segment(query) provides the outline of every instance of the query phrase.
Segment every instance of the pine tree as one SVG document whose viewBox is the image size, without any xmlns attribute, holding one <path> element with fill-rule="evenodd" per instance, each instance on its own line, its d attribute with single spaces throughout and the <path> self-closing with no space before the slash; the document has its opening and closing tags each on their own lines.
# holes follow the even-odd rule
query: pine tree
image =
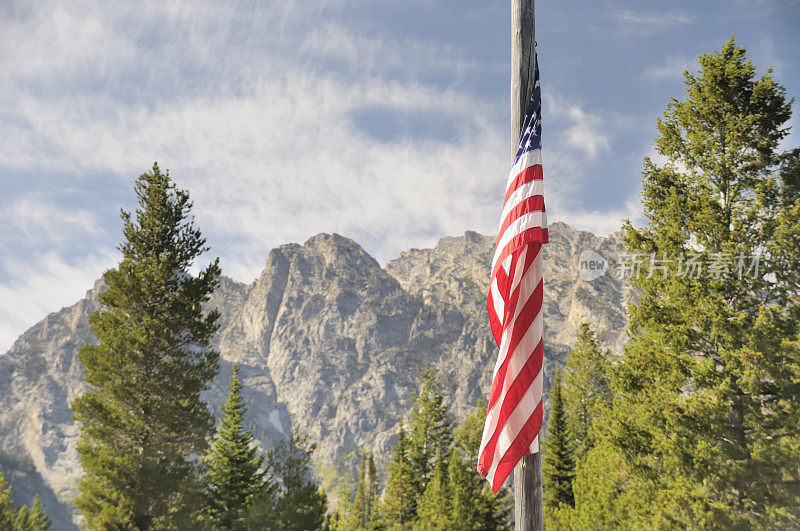
<svg viewBox="0 0 800 531">
<path fill-rule="evenodd" d="M 453 529 L 473 529 L 477 527 L 473 525 L 479 521 L 478 510 L 478 498 L 481 492 L 480 487 L 476 489 L 470 476 L 472 472 L 456 451 L 452 451 L 448 465 L 448 491 L 451 497 L 451 510 L 449 521 Z"/>
<path fill-rule="evenodd" d="M 377 505 L 380 494 L 380 485 L 372 450 L 368 454 L 366 477 L 366 515 L 365 525 L 371 529 L 375 529 L 378 525 L 380 517 Z"/>
<path fill-rule="evenodd" d="M 510 494 L 507 488 L 502 488 L 495 497 L 485 478 L 477 473 L 477 460 L 486 412 L 484 404 L 479 404 L 464 420 L 454 433 L 454 443 L 447 469 L 448 485 L 452 509 L 450 520 L 451 530 L 472 530 L 476 529 L 495 530 L 510 529 Z"/>
<path fill-rule="evenodd" d="M 418 511 L 418 517 L 414 523 L 413 529 L 422 531 L 431 530 L 442 531 L 452 529 L 451 517 L 452 513 L 448 479 L 445 470 L 444 458 L 441 453 L 437 457 L 434 472 L 419 502 Z"/>
<path fill-rule="evenodd" d="M 411 435 L 407 435 L 402 422 L 399 427 L 397 440 L 388 469 L 388 484 L 379 505 L 383 525 L 390 529 L 401 529 L 433 527 L 461 530 L 476 529 L 503 530 L 510 527 L 509 494 L 505 488 L 495 497 L 484 478 L 476 472 L 477 458 L 486 410 L 480 405 L 468 415 L 462 424 L 454 431 L 439 383 L 432 370 L 427 369 L 421 374 L 419 389 L 414 395 L 414 403 L 408 417 Z M 430 471 L 424 476 L 420 473 L 420 469 Z"/>
<path fill-rule="evenodd" d="M 84 345 L 79 355 L 88 389 L 72 403 L 75 419 L 82 425 L 78 448 L 84 472 L 77 503 L 90 530 L 100 528 L 101 521 L 130 515 L 130 524 L 141 530 L 185 524 L 198 505 L 196 467 L 190 456 L 204 453 L 214 420 L 200 397 L 217 371 L 218 353 L 210 348 L 210 340 L 217 327 L 218 312 L 204 313 L 203 306 L 217 285 L 220 269 L 216 260 L 194 277 L 189 274 L 190 265 L 208 248 L 190 216 L 191 203 L 187 192 L 176 188 L 169 176 L 154 165 L 152 171 L 139 177 L 134 186 L 139 204 L 134 215 L 122 210 L 124 241 L 120 246 L 123 258 L 116 269 L 110 269 L 102 276 L 108 288 L 99 295 L 104 308 L 90 316 L 91 328 L 99 343 Z"/>
<path fill-rule="evenodd" d="M 599 346 L 596 338 L 588 323 L 582 323 L 579 328 L 575 345 L 566 359 L 566 363 L 561 375 L 561 388 L 568 433 L 573 442 L 573 452 L 576 460 L 583 458 L 594 444 L 591 434 L 591 426 L 603 407 L 610 406 L 612 398 L 609 382 L 609 363 Z"/>
<path fill-rule="evenodd" d="M 28 516 L 28 529 L 31 531 L 46 531 L 50 529 L 51 525 L 51 519 L 47 516 L 44 505 L 39 495 L 36 495 Z"/>
<path fill-rule="evenodd" d="M 133 524 L 133 513 L 128 509 L 120 505 L 104 505 L 100 513 L 96 518 L 96 528 L 100 531 L 139 531 L 137 527 Z"/>
<path fill-rule="evenodd" d="M 401 425 L 398 435 L 398 440 L 389 469 L 389 478 L 382 511 L 385 520 L 392 525 L 403 527 L 416 518 L 418 504 L 434 472 L 437 458 L 440 454 L 447 461 L 452 443 L 452 423 L 440 387 L 440 383 L 432 368 L 426 367 L 420 375 L 420 382 L 417 389 L 412 395 L 413 404 L 408 416 L 408 433 Z"/>
<path fill-rule="evenodd" d="M 555 425 L 548 425 L 543 454 L 555 461 L 550 469 L 545 468 L 546 496 L 553 496 L 546 500 L 546 521 L 555 528 L 581 527 L 591 527 L 601 518 L 587 517 L 582 521 L 578 512 L 572 510 L 576 481 L 580 479 L 578 471 L 583 470 L 585 474 L 597 481 L 596 475 L 606 473 L 602 463 L 585 463 L 588 453 L 596 445 L 594 423 L 611 405 L 612 398 L 609 380 L 611 366 L 599 346 L 596 338 L 588 323 L 582 323 L 578 330 L 576 343 L 566 360 L 565 366 L 560 374 L 559 397 L 561 404 L 556 408 L 555 396 L 551 406 L 550 424 L 554 424 L 555 409 L 562 410 L 560 414 L 565 420 L 566 430 L 559 429 L 567 439 L 562 441 L 562 434 L 553 441 L 551 435 Z M 559 482 L 568 481 L 570 487 L 566 490 L 559 489 Z M 564 471 L 564 461 L 554 454 L 566 455 L 567 466 Z M 557 484 L 547 491 L 547 485 L 550 481 Z M 589 515 L 588 505 L 582 507 Z M 595 458 L 607 455 L 601 452 Z M 606 487 L 615 488 L 610 482 Z M 621 523 L 626 520 L 614 520 Z"/>
<path fill-rule="evenodd" d="M 363 454 L 354 503 L 354 516 L 358 526 L 362 529 L 374 529 L 379 518 L 376 503 L 381 492 L 374 460 L 373 451 Z"/>
<path fill-rule="evenodd" d="M 0 475 L 0 529 L 14 530 L 17 516 L 11 496 L 11 490 L 1 472 Z"/>
<path fill-rule="evenodd" d="M 574 502 L 572 483 L 574 475 L 575 463 L 562 394 L 560 373 L 557 371 L 551 391 L 551 405 L 542 452 L 544 485 L 544 499 L 545 507 L 552 510 L 562 505 L 573 506 Z"/>
<path fill-rule="evenodd" d="M 409 459 L 409 443 L 401 421 L 397 436 L 397 442 L 394 447 L 391 461 L 388 467 L 388 483 L 380 505 L 382 517 L 387 527 L 394 529 L 401 529 L 407 527 L 415 519 L 416 501 L 416 492 L 414 486 L 414 477 L 415 471 Z"/>
<path fill-rule="evenodd" d="M 37 494 L 31 507 L 23 505 L 16 509 L 11 497 L 11 489 L 6 482 L 1 472 L 0 474 L 0 530 L 7 531 L 48 531 L 51 525 L 51 521 L 45 512 L 44 506 Z"/>
<path fill-rule="evenodd" d="M 354 528 L 360 528 L 365 526 L 367 522 L 369 509 L 368 506 L 367 493 L 366 474 L 367 456 L 365 452 L 362 456 L 359 472 L 359 476 L 356 488 L 356 492 L 352 508 Z"/>
<path fill-rule="evenodd" d="M 264 472 L 260 469 L 264 460 L 254 442 L 251 429 L 245 430 L 243 426 L 243 417 L 247 410 L 247 406 L 242 395 L 242 387 L 237 364 L 233 364 L 230 378 L 228 399 L 222 410 L 224 414 L 214 439 L 204 461 L 206 470 L 204 476 L 206 513 L 210 521 L 214 526 L 226 529 L 243 525 L 249 507 L 256 495 L 260 494 L 265 487 Z"/>
<path fill-rule="evenodd" d="M 334 517 L 331 521 L 330 528 L 333 531 L 354 531 L 364 529 L 366 522 L 366 511 L 365 511 L 367 487 L 366 482 L 366 453 L 363 453 L 361 458 L 356 489 L 355 497 L 351 500 L 351 492 L 346 483 L 342 488 L 340 495 L 340 500 Z"/>
<path fill-rule="evenodd" d="M 351 500 L 351 492 L 347 484 L 344 484 L 339 493 L 339 501 L 336 512 L 329 517 L 327 528 L 331 531 L 348 531 L 358 529 L 358 523 L 353 514 L 353 503 Z"/>
<path fill-rule="evenodd" d="M 629 306 L 631 342 L 612 375 L 614 405 L 596 426 L 600 441 L 586 461 L 596 472 L 606 462 L 619 466 L 610 479 L 581 475 L 576 482 L 576 503 L 596 509 L 595 516 L 624 515 L 641 527 L 677 527 L 770 528 L 800 526 L 800 471 L 800 383 L 800 301 L 796 298 L 800 288 L 800 197 L 795 153 L 784 155 L 778 152 L 779 142 L 786 136 L 792 103 L 770 73 L 756 78 L 755 68 L 732 37 L 719 52 L 700 55 L 700 74 L 685 74 L 687 93 L 684 101 L 673 99 L 659 123 L 655 150 L 667 160 L 661 166 L 645 158 L 643 196 L 647 227 L 624 226 L 629 251 L 674 260 L 668 275 L 644 262 L 643 273 L 632 281 L 642 292 L 640 301 Z M 763 255 L 757 269 L 753 255 Z M 614 523 L 594 520 L 596 527 Z M 688 267 L 700 263 L 703 270 Z"/>
<path fill-rule="evenodd" d="M 255 501 L 251 507 L 246 528 L 253 530 L 267 530 L 278 529 L 290 531 L 300 531 L 320 529 L 323 525 L 327 508 L 327 497 L 324 490 L 320 488 L 314 479 L 309 457 L 316 448 L 316 444 L 308 443 L 307 437 L 294 430 L 288 439 L 280 442 L 266 455 L 266 468 L 268 487 Z"/>
<path fill-rule="evenodd" d="M 29 518 L 30 512 L 28 506 L 21 506 L 18 510 L 13 524 L 12 529 L 17 530 L 22 530 L 27 528 L 29 522 Z"/>
<path fill-rule="evenodd" d="M 411 465 L 416 472 L 412 484 L 415 490 L 415 501 L 419 500 L 432 477 L 436 464 L 437 457 L 441 454 L 445 460 L 449 458 L 449 453 L 452 440 L 452 432 L 453 428 L 440 386 L 440 382 L 432 368 L 426 367 L 421 374 L 419 388 L 411 395 L 414 403 L 409 414 L 408 451 L 408 457 Z"/>
<path fill-rule="evenodd" d="M 377 507 L 379 492 L 379 485 L 377 479 L 373 453 L 363 453 L 360 466 L 355 497 L 351 501 L 351 493 L 347 485 L 343 486 L 337 511 L 331 520 L 329 526 L 332 531 L 350 531 L 375 529 L 380 527 L 379 521 L 380 517 Z"/>
<path fill-rule="evenodd" d="M 26 505 L 19 508 L 16 519 L 15 526 L 18 531 L 46 531 L 50 529 L 51 523 L 50 518 L 46 515 L 44 506 L 39 495 L 36 495 L 33 504 L 29 509 Z"/>
</svg>

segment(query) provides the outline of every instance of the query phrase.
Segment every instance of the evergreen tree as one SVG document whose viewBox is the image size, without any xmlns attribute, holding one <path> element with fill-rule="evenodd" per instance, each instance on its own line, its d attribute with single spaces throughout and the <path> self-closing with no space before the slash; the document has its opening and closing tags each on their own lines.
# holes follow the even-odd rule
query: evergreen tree
<svg viewBox="0 0 800 531">
<path fill-rule="evenodd" d="M 346 484 L 342 489 L 336 514 L 332 518 L 329 526 L 332 531 L 340 530 L 342 531 L 367 530 L 379 527 L 379 515 L 376 505 L 379 493 L 374 460 L 372 451 L 363 453 L 360 466 L 355 497 L 351 501 L 351 493 Z"/>
<path fill-rule="evenodd" d="M 546 515 L 548 525 L 556 529 L 654 529 L 651 518 L 644 516 L 653 502 L 653 483 L 638 482 L 635 488 L 631 488 L 630 482 L 632 477 L 631 466 L 611 441 L 601 437 L 585 457 L 577 463 L 575 476 L 573 480 L 574 508 L 562 506 L 555 510 L 549 509 Z M 675 526 L 662 525 L 668 529 Z M 605 421 L 605 417 L 601 416 L 600 422 Z"/>
<path fill-rule="evenodd" d="M 415 517 L 416 502 L 414 484 L 414 476 L 415 472 L 409 458 L 409 443 L 401 421 L 398 431 L 396 444 L 393 450 L 392 458 L 388 468 L 388 483 L 380 506 L 382 516 L 387 527 L 394 529 L 401 529 L 408 526 Z"/>
<path fill-rule="evenodd" d="M 786 136 L 792 103 L 769 73 L 757 78 L 755 68 L 732 38 L 717 52 L 700 55 L 700 74 L 685 74 L 686 100 L 672 100 L 658 125 L 657 152 L 667 160 L 660 166 L 645 158 L 643 196 L 646 228 L 625 227 L 629 251 L 676 259 L 668 275 L 645 260 L 642 274 L 632 281 L 643 293 L 639 302 L 629 305 L 631 342 L 613 373 L 614 406 L 594 426 L 600 441 L 588 456 L 585 471 L 579 467 L 575 491 L 577 506 L 591 507 L 595 517 L 609 516 L 609 521 L 595 520 L 594 526 L 612 525 L 620 515 L 637 527 L 760 528 L 800 526 L 800 471 L 800 347 L 800 313 L 798 264 L 800 260 L 800 189 L 795 154 L 779 154 L 778 143 Z M 619 467 L 611 474 L 585 475 L 611 463 Z M 763 255 L 757 269 L 752 255 Z"/>
<path fill-rule="evenodd" d="M 560 373 L 557 371 L 551 391 L 551 407 L 542 452 L 544 484 L 544 501 L 545 507 L 551 510 L 556 509 L 561 505 L 573 506 L 574 502 L 572 486 L 575 464 L 562 394 Z"/>
<path fill-rule="evenodd" d="M 358 528 L 365 526 L 368 520 L 369 507 L 368 509 L 366 474 L 367 456 L 365 452 L 362 456 L 359 472 L 359 476 L 356 488 L 356 492 L 352 508 L 354 524 Z"/>
<path fill-rule="evenodd" d="M 452 425 L 440 386 L 440 382 L 431 367 L 426 367 L 421 374 L 419 387 L 412 395 L 413 405 L 409 414 L 408 451 L 409 461 L 415 472 L 412 483 L 415 491 L 415 502 L 419 500 L 424 492 L 433 474 L 438 456 L 448 459 L 452 438 Z"/>
<path fill-rule="evenodd" d="M 432 368 L 426 367 L 420 375 L 420 382 L 417 390 L 412 394 L 413 404 L 408 416 L 408 433 L 403 429 L 402 422 L 398 435 L 398 440 L 389 469 L 389 478 L 382 512 L 385 519 L 390 525 L 404 527 L 416 518 L 418 504 L 433 474 L 438 456 L 448 459 L 452 440 L 452 425 L 444 399 L 440 389 L 440 383 Z"/>
<path fill-rule="evenodd" d="M 511 519 L 508 490 L 504 489 L 495 497 L 487 482 L 476 471 L 478 454 L 486 409 L 480 405 L 468 415 L 462 424 L 453 432 L 444 398 L 439 389 L 439 384 L 430 368 L 421 373 L 419 390 L 413 395 L 415 400 L 409 415 L 410 432 L 416 437 L 407 436 L 402 422 L 398 431 L 398 437 L 388 469 L 388 483 L 379 507 L 384 526 L 391 529 L 428 528 L 505 530 L 509 528 Z M 427 480 L 420 478 L 419 468 L 428 469 Z M 429 460 L 430 452 L 434 452 L 432 468 Z"/>
<path fill-rule="evenodd" d="M 35 495 L 33 504 L 30 509 L 27 520 L 27 526 L 30 531 L 46 531 L 50 529 L 51 525 L 51 520 L 46 514 L 44 505 L 39 495 Z"/>
<path fill-rule="evenodd" d="M 476 529 L 475 525 L 480 519 L 477 510 L 479 498 L 475 497 L 476 491 L 480 496 L 481 490 L 474 488 L 474 480 L 470 476 L 473 471 L 468 469 L 469 462 L 464 462 L 457 451 L 452 451 L 448 465 L 448 491 L 451 497 L 451 512 L 449 516 L 449 523 L 453 529 Z"/>
<path fill-rule="evenodd" d="M 100 513 L 96 519 L 96 528 L 100 531 L 138 531 L 138 529 L 133 523 L 133 513 L 128 509 L 119 505 L 104 505 Z"/>
<path fill-rule="evenodd" d="M 17 514 L 15 510 L 13 502 L 11 498 L 11 490 L 1 472 L 0 475 L 0 529 L 14 530 L 15 526 Z"/>
<path fill-rule="evenodd" d="M 310 464 L 310 456 L 316 448 L 315 444 L 308 443 L 306 436 L 293 431 L 289 438 L 278 443 L 266 456 L 267 487 L 255 500 L 251 507 L 246 528 L 253 530 L 270 530 L 277 529 L 291 531 L 300 531 L 320 529 L 323 525 L 327 508 L 327 498 L 324 490 L 319 487 L 313 477 L 313 471 Z"/>
<path fill-rule="evenodd" d="M 44 507 L 40 497 L 36 494 L 33 505 L 29 508 L 25 506 L 20 507 L 16 519 L 15 526 L 18 531 L 46 531 L 50 529 L 51 523 L 50 518 L 46 515 Z"/>
<path fill-rule="evenodd" d="M 346 483 L 342 487 L 339 494 L 339 501 L 337 511 L 329 517 L 327 526 L 330 531 L 343 531 L 356 530 L 359 526 L 353 514 L 353 503 L 351 500 L 351 492 Z"/>
<path fill-rule="evenodd" d="M 18 510 L 15 518 L 13 526 L 11 528 L 15 530 L 22 530 L 27 528 L 29 521 L 30 512 L 28 506 L 21 506 Z"/>
<path fill-rule="evenodd" d="M 204 459 L 204 464 L 206 469 L 204 477 L 206 513 L 210 521 L 214 526 L 226 529 L 243 525 L 249 505 L 253 502 L 255 496 L 265 488 L 264 473 L 260 469 L 264 460 L 259 454 L 253 438 L 251 429 L 245 430 L 243 426 L 243 419 L 247 406 L 242 395 L 242 388 L 237 364 L 233 364 L 229 387 L 229 395 L 226 403 L 222 410 L 224 415 L 208 453 Z"/>
<path fill-rule="evenodd" d="M 599 519 L 591 516 L 582 521 L 573 509 L 576 480 L 580 479 L 579 469 L 594 479 L 597 474 L 606 473 L 603 463 L 585 463 L 588 453 L 596 444 L 593 426 L 596 419 L 611 406 L 612 397 L 609 381 L 611 366 L 599 346 L 596 338 L 588 323 L 582 323 L 577 333 L 577 339 L 560 374 L 558 393 L 560 404 L 557 408 L 554 396 L 551 405 L 550 419 L 547 430 L 547 437 L 544 442 L 543 455 L 555 461 L 550 469 L 545 462 L 546 519 L 549 525 L 556 528 L 573 527 L 592 527 Z M 552 440 L 555 409 L 561 410 L 560 415 L 565 419 L 566 429 L 559 429 L 567 439 L 562 441 L 562 435 Z M 569 481 L 569 490 L 558 489 L 554 486 L 548 490 L 548 483 Z M 555 454 L 567 455 L 567 467 L 562 459 L 558 458 Z M 588 511 L 588 505 L 584 504 L 583 509 Z M 555 481 L 554 475 L 560 478 Z M 555 388 L 551 393 L 555 396 Z M 598 456 L 607 454 L 600 452 Z"/>
<path fill-rule="evenodd" d="M 573 443 L 573 452 L 576 460 L 580 460 L 590 450 L 594 443 L 591 437 L 591 426 L 603 407 L 611 406 L 612 396 L 608 381 L 610 366 L 599 346 L 596 338 L 588 323 L 582 323 L 579 328 L 575 345 L 566 359 L 566 363 L 561 375 L 561 389 L 567 428 Z"/>
<path fill-rule="evenodd" d="M 7 531 L 48 531 L 51 525 L 51 521 L 45 512 L 44 506 L 37 494 L 31 507 L 23 506 L 15 509 L 11 496 L 11 489 L 6 482 L 1 472 L 0 474 L 0 530 Z"/>
<path fill-rule="evenodd" d="M 448 485 L 452 509 L 450 520 L 451 529 L 456 530 L 504 530 L 511 528 L 510 495 L 508 489 L 504 487 L 495 496 L 484 477 L 477 473 L 477 459 L 485 418 L 486 410 L 484 405 L 479 404 L 465 419 L 454 433 L 454 442 L 447 469 Z"/>
<path fill-rule="evenodd" d="M 134 186 L 139 204 L 134 215 L 122 210 L 124 241 L 120 246 L 123 258 L 117 268 L 109 270 L 102 276 L 108 288 L 99 295 L 104 308 L 90 316 L 91 328 L 99 343 L 84 345 L 79 355 L 88 389 L 71 404 L 82 429 L 78 448 L 84 473 L 76 503 L 90 529 L 100 528 L 101 519 L 131 517 L 130 524 L 142 530 L 188 524 L 186 520 L 198 507 L 196 464 L 190 456 L 204 453 L 214 421 L 200 395 L 217 372 L 218 353 L 210 348 L 210 339 L 217 328 L 218 312 L 204 313 L 203 306 L 217 285 L 220 269 L 216 260 L 194 277 L 189 274 L 189 266 L 208 248 L 190 216 L 191 203 L 187 192 L 176 188 L 169 176 L 154 165 L 151 171 L 140 176 Z"/>
<path fill-rule="evenodd" d="M 359 530 L 368 528 L 370 507 L 370 488 L 368 484 L 369 479 L 367 476 L 367 453 L 361 454 L 361 465 L 358 472 L 358 480 L 356 483 L 356 493 L 354 499 L 350 500 L 350 489 L 345 485 L 342 489 L 341 495 L 335 517 L 331 522 L 330 528 L 334 531 L 339 530 Z"/>
<path fill-rule="evenodd" d="M 419 502 L 418 517 L 412 528 L 423 531 L 430 530 L 442 531 L 452 529 L 450 518 L 452 514 L 451 503 L 448 481 L 445 470 L 444 460 L 441 453 L 437 457 L 434 472 Z"/>
<path fill-rule="evenodd" d="M 368 528 L 376 528 L 380 519 L 377 505 L 380 494 L 380 485 L 372 450 L 368 454 L 366 477 L 366 519 L 365 523 Z"/>
<path fill-rule="evenodd" d="M 354 513 L 355 519 L 359 528 L 368 529 L 374 529 L 377 525 L 379 518 L 377 507 L 377 503 L 380 492 L 380 487 L 374 460 L 373 452 L 363 454 L 354 504 Z"/>
</svg>

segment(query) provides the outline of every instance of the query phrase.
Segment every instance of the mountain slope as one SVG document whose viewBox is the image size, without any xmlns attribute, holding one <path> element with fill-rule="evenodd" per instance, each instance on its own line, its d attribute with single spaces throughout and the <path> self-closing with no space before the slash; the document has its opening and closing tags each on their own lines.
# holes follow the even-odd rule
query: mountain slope
<svg viewBox="0 0 800 531">
<path fill-rule="evenodd" d="M 462 237 L 443 238 L 434 249 L 411 249 L 383 268 L 354 241 L 338 235 L 319 234 L 302 245 L 287 244 L 270 251 L 262 274 L 249 286 L 224 278 L 209 305 L 222 311 L 222 326 L 216 340 L 222 355 L 220 374 L 206 398 L 217 415 L 232 362 L 239 362 L 245 397 L 251 406 L 247 421 L 253 426 L 255 435 L 267 448 L 295 426 L 306 432 L 319 447 L 313 458 L 321 477 L 331 487 L 354 462 L 354 450 L 372 448 L 380 461 L 388 457 L 399 420 L 407 410 L 418 373 L 427 365 L 433 366 L 441 377 L 455 415 L 460 416 L 486 394 L 497 351 L 485 315 L 485 297 L 494 238 L 468 232 Z M 0 360 L 0 450 L 30 457 L 38 473 L 63 501 L 74 498 L 80 470 L 75 447 L 78 430 L 71 418 L 69 403 L 84 387 L 77 351 L 91 337 L 87 317 L 100 306 L 96 297 L 103 286 L 99 281 L 83 300 L 50 315 L 23 334 Z M 588 248 L 611 258 L 621 251 L 620 237 L 599 238 L 558 223 L 551 226 L 551 242 L 544 251 L 547 380 L 556 360 L 563 359 L 572 343 L 577 326 L 585 319 L 597 327 L 602 344 L 618 353 L 624 341 L 626 285 L 608 275 L 587 283 L 578 278 L 578 254 Z"/>
</svg>

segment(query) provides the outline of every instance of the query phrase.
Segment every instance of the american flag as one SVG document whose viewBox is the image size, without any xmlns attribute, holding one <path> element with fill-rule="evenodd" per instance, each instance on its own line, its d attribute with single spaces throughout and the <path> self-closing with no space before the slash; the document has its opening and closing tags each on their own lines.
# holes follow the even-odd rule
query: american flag
<svg viewBox="0 0 800 531">
<path fill-rule="evenodd" d="M 494 371 L 478 462 L 478 472 L 486 477 L 496 494 L 522 456 L 539 451 L 538 434 L 542 424 L 543 365 L 542 278 L 541 246 L 549 241 L 543 196 L 541 154 L 541 99 L 538 60 L 535 67 L 534 87 L 527 109 L 513 166 L 509 174 L 497 242 L 493 260 L 487 304 L 492 332 L 500 350 Z"/>
</svg>

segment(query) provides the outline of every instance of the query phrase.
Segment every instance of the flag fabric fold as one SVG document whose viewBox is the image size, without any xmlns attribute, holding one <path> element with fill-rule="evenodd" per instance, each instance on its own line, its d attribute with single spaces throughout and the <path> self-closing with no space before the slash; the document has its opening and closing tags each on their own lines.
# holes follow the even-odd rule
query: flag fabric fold
<svg viewBox="0 0 800 531">
<path fill-rule="evenodd" d="M 541 148 L 541 95 L 537 57 L 535 66 L 534 87 L 526 111 L 517 151 L 508 178 L 495 252 L 493 256 L 487 306 L 492 333 L 499 348 L 499 353 L 494 369 L 484 429 L 478 459 L 478 472 L 486 477 L 496 494 L 521 458 L 539 450 L 538 438 L 543 416 L 543 397 L 542 245 L 549 242 L 543 195 Z"/>
</svg>

